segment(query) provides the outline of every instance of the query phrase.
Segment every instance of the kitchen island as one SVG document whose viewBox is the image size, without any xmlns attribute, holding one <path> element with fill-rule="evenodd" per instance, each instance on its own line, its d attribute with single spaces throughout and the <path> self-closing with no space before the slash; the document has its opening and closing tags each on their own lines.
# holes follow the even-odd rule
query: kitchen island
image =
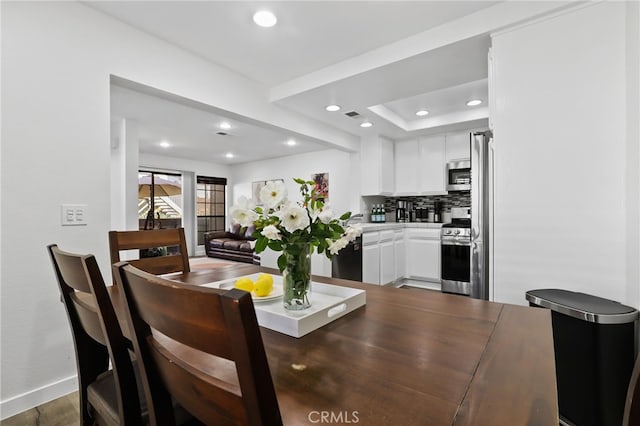
<svg viewBox="0 0 640 426">
<path fill-rule="evenodd" d="M 366 290 L 366 305 L 298 339 L 265 328 L 261 330 L 285 425 L 317 424 L 323 418 L 340 423 L 355 423 L 363 425 L 447 425 L 558 424 L 554 355 L 550 314 L 548 310 L 502 304 L 424 290 L 372 286 L 357 282 L 314 276 L 316 281 Z M 243 265 L 209 270 L 199 270 L 172 277 L 178 281 L 198 285 L 264 271 L 278 273 L 258 266 Z"/>
</svg>

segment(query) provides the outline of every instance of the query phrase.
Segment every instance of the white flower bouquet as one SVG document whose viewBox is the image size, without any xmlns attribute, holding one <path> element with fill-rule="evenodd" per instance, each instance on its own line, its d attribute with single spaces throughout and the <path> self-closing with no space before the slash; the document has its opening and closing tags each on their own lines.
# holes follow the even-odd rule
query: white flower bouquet
<svg viewBox="0 0 640 426">
<path fill-rule="evenodd" d="M 296 178 L 294 181 L 299 184 L 302 201 L 297 203 L 288 200 L 286 188 L 282 181 L 268 181 L 259 193 L 263 207 L 257 206 L 245 197 L 240 197 L 235 205 L 230 210 L 232 220 L 244 227 L 255 226 L 252 236 L 257 239 L 254 248 L 256 253 L 262 253 L 267 247 L 278 252 L 282 252 L 277 261 L 279 270 L 283 273 L 284 291 L 284 301 L 286 309 L 304 309 L 310 306 L 308 298 L 309 285 L 311 277 L 310 266 L 310 256 L 315 249 L 319 254 L 323 253 L 329 258 L 336 254 L 363 233 L 360 224 L 343 227 L 344 222 L 351 217 L 351 212 L 346 212 L 337 219 L 323 196 L 316 192 L 314 182 Z"/>
<path fill-rule="evenodd" d="M 314 249 L 319 253 L 325 253 L 329 259 L 361 234 L 362 230 L 359 224 L 343 227 L 342 223 L 351 217 L 351 212 L 346 212 L 336 219 L 328 203 L 315 190 L 314 182 L 297 178 L 293 180 L 299 184 L 302 201 L 297 203 L 288 200 L 286 188 L 282 181 L 268 181 L 260 190 L 260 201 L 264 207 L 257 206 L 250 200 L 245 197 L 240 197 L 235 205 L 231 207 L 230 212 L 233 221 L 244 227 L 254 226 L 256 230 L 252 236 L 256 239 L 255 250 L 258 254 L 268 247 L 275 251 L 288 251 L 294 244 L 309 243 L 312 253 Z M 284 271 L 285 259 L 283 253 L 278 260 L 279 269 Z"/>
</svg>

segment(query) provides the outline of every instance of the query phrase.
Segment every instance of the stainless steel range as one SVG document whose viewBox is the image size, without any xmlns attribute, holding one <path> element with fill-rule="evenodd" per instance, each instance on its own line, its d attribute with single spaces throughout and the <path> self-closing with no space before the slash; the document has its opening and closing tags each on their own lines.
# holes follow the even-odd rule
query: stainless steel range
<svg viewBox="0 0 640 426">
<path fill-rule="evenodd" d="M 465 208 L 453 208 L 451 212 L 452 214 L 452 219 L 451 223 L 444 224 L 441 231 L 441 283 L 442 291 L 452 293 L 467 295 L 471 295 L 471 230 L 470 207 Z"/>
</svg>

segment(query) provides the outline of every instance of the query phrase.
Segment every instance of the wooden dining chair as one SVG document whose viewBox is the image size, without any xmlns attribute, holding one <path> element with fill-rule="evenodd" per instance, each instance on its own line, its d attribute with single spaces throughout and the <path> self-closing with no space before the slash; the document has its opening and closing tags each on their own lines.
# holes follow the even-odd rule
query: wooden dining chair
<svg viewBox="0 0 640 426">
<path fill-rule="evenodd" d="M 223 290 L 180 284 L 146 273 L 125 262 L 113 266 L 115 275 L 119 278 L 129 315 L 129 325 L 134 335 L 134 348 L 142 361 L 140 369 L 152 425 L 173 425 L 172 413 L 166 407 L 171 396 L 197 419 L 206 424 L 281 425 L 282 421 L 267 359 L 250 294 L 237 289 Z"/>
<path fill-rule="evenodd" d="M 179 250 L 178 254 L 171 254 L 160 256 L 148 257 L 144 257 L 134 260 L 128 260 L 128 262 L 140 269 L 156 275 L 165 274 L 175 272 L 190 272 L 189 259 L 184 232 L 184 228 L 173 228 L 171 229 L 143 230 L 139 231 L 109 231 L 109 239 L 111 263 L 113 264 L 121 261 L 120 255 L 120 251 L 137 249 L 141 250 L 168 249 L 167 251 L 174 251 L 176 246 Z"/>
<path fill-rule="evenodd" d="M 628 389 L 623 419 L 623 426 L 640 425 L 640 356 L 637 356 L 636 359 Z"/>
<path fill-rule="evenodd" d="M 79 392 L 81 425 L 105 424 L 112 425 L 143 425 L 140 399 L 134 371 L 129 352 L 130 342 L 123 335 L 103 279 L 94 256 L 74 254 L 62 251 L 53 243 L 48 248 L 70 324 L 75 346 Z M 108 369 L 110 360 L 113 369 Z"/>
</svg>

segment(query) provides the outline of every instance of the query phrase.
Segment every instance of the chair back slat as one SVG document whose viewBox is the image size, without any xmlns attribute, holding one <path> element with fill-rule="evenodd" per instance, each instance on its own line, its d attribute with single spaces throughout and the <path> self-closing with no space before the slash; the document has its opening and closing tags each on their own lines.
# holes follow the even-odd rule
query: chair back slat
<svg viewBox="0 0 640 426">
<path fill-rule="evenodd" d="M 159 248 L 171 248 L 178 247 L 179 253 L 165 256 L 148 257 L 129 261 L 133 264 L 134 262 L 138 268 L 156 275 L 177 272 L 189 272 L 190 269 L 185 236 L 183 227 L 182 228 L 167 229 L 132 231 L 109 231 L 109 239 L 111 263 L 114 264 L 121 261 L 120 255 L 120 251 L 139 249 L 141 250 Z"/>
<path fill-rule="evenodd" d="M 169 255 L 165 256 L 152 257 L 132 260 L 128 261 L 130 263 L 139 269 L 158 275 L 176 272 L 187 272 L 181 255 Z"/>
<path fill-rule="evenodd" d="M 109 370 L 109 359 L 112 365 L 115 390 L 100 396 L 106 405 L 113 407 L 117 412 L 120 424 L 141 424 L 142 420 L 139 396 L 133 367 L 129 353 L 129 344 L 121 330 L 101 273 L 93 255 L 82 255 L 65 252 L 52 243 L 48 248 L 71 327 L 75 345 L 79 387 L 81 425 L 88 425 L 96 422 L 89 411 L 88 387 L 103 373 Z M 100 389 L 95 391 L 100 395 Z"/>
<path fill-rule="evenodd" d="M 150 347 L 152 357 L 158 373 L 166 387 L 169 394 L 173 396 L 188 411 L 197 418 L 201 420 L 206 419 L 206 424 L 247 424 L 245 409 L 241 395 L 236 385 L 236 390 L 223 388 L 212 384 L 210 377 L 194 368 L 188 368 L 181 364 L 181 359 L 154 342 Z"/>
<path fill-rule="evenodd" d="M 140 273 L 130 274 L 127 277 L 130 286 L 137 296 L 132 303 L 134 303 L 138 314 L 150 327 L 171 338 L 187 346 L 218 356 L 228 359 L 232 359 L 232 350 L 228 332 L 222 312 L 220 297 L 221 290 L 175 283 L 163 279 L 154 275 L 140 271 Z"/>
<path fill-rule="evenodd" d="M 128 321 L 134 334 L 134 346 L 143 363 L 146 397 L 150 402 L 152 422 L 169 414 L 164 408 L 170 395 L 193 415 L 206 424 L 278 425 L 282 423 L 268 364 L 250 293 L 234 289 L 227 291 L 175 283 L 140 270 L 125 262 L 114 265 L 114 275 L 119 278 L 129 315 Z M 192 355 L 195 351 L 232 360 L 236 370 L 237 386 L 233 387 L 209 371 L 193 368 L 185 357 L 186 352 L 168 348 L 158 336 L 158 332 L 190 348 Z"/>
<path fill-rule="evenodd" d="M 102 345 L 107 346 L 107 342 L 103 331 L 100 319 L 98 314 L 96 305 L 89 303 L 88 297 L 81 297 L 74 292 L 69 295 L 81 325 L 84 331 L 95 340 Z"/>
</svg>

